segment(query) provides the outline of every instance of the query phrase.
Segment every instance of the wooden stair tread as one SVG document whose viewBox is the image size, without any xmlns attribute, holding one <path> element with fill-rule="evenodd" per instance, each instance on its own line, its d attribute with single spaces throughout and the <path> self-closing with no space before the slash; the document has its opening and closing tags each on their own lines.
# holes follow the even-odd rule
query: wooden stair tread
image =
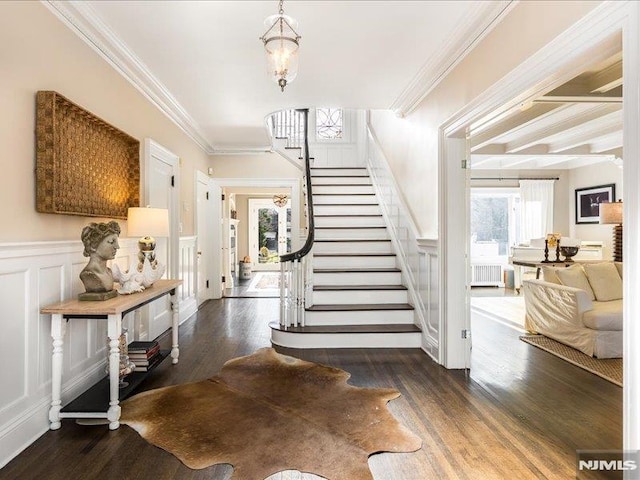
<svg viewBox="0 0 640 480">
<path fill-rule="evenodd" d="M 313 193 L 314 196 L 375 196 L 375 193 Z"/>
<path fill-rule="evenodd" d="M 357 187 L 368 186 L 372 186 L 372 184 L 371 183 L 367 184 L 361 183 L 350 184 L 344 183 L 338 183 L 336 184 L 314 184 L 314 186 L 319 187 Z"/>
<path fill-rule="evenodd" d="M 314 208 L 322 207 L 327 206 L 336 206 L 349 207 L 370 206 L 378 206 L 378 204 L 376 203 L 363 203 L 365 204 L 357 203 L 329 203 L 317 204 L 318 203 L 314 204 Z"/>
<path fill-rule="evenodd" d="M 368 229 L 385 229 L 388 227 L 384 226 L 365 226 L 356 225 L 352 226 L 315 226 L 315 229 Z"/>
<path fill-rule="evenodd" d="M 311 170 L 366 170 L 366 167 L 310 167 Z"/>
<path fill-rule="evenodd" d="M 405 303 L 399 304 L 386 303 L 384 304 L 315 304 L 305 310 L 308 311 L 316 311 L 320 312 L 333 311 L 380 311 L 403 310 L 414 310 L 413 306 Z"/>
<path fill-rule="evenodd" d="M 381 217 L 384 215 L 380 214 L 314 214 L 314 217 Z"/>
<path fill-rule="evenodd" d="M 369 175 L 367 174 L 350 174 L 352 175 L 346 174 L 342 174 L 344 175 L 317 175 L 315 176 L 311 175 L 313 179 L 314 178 L 351 178 L 355 177 L 362 178 L 369 177 Z"/>
<path fill-rule="evenodd" d="M 366 257 L 373 256 L 371 257 L 388 256 L 397 256 L 393 253 L 384 253 L 380 252 L 378 253 L 374 252 L 370 253 L 343 253 L 337 252 L 335 253 L 314 253 L 313 256 L 316 257 Z"/>
<path fill-rule="evenodd" d="M 373 290 L 377 291 L 400 290 L 408 290 L 404 285 L 342 285 L 338 286 L 328 285 L 314 285 L 313 290 L 316 291 L 360 291 Z"/>
<path fill-rule="evenodd" d="M 316 273 L 389 273 L 387 272 L 395 273 L 399 273 L 402 271 L 397 268 L 349 268 L 341 269 L 330 268 L 326 269 L 314 269 L 313 272 Z"/>
<path fill-rule="evenodd" d="M 340 242 L 391 242 L 391 240 L 389 239 L 370 239 L 364 238 L 360 239 L 356 239 L 350 238 L 352 239 L 324 239 L 314 240 L 314 243 L 318 243 L 325 242 L 323 243 Z"/>
<path fill-rule="evenodd" d="M 285 328 L 275 322 L 269 325 L 273 328 L 292 333 L 307 333 L 311 334 L 316 333 L 332 334 L 333 333 L 338 334 L 349 333 L 353 334 L 360 333 L 418 333 L 422 331 L 416 324 L 380 324 L 358 325 L 327 325 L 317 326 L 291 327 Z"/>
</svg>

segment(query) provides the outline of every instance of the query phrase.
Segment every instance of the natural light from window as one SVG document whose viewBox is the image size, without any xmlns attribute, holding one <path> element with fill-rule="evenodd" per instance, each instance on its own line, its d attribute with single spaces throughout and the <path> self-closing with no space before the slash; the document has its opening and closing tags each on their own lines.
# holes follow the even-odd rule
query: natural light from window
<svg viewBox="0 0 640 480">
<path fill-rule="evenodd" d="M 343 109 L 323 108 L 316 108 L 316 136 L 318 139 L 327 140 L 341 139 L 343 135 Z"/>
</svg>

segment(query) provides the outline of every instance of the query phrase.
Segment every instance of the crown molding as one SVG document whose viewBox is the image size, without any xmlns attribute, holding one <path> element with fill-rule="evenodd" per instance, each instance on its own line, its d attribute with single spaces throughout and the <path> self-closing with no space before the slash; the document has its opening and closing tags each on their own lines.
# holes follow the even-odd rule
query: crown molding
<svg viewBox="0 0 640 480">
<path fill-rule="evenodd" d="M 448 46 L 432 57 L 425 63 L 389 108 L 399 117 L 403 117 L 413 111 L 420 103 L 466 56 L 511 10 L 517 2 L 516 0 L 494 0 L 476 2 L 464 19 L 461 25 L 444 44 Z"/>
<path fill-rule="evenodd" d="M 197 123 L 186 111 L 169 91 L 152 73 L 148 68 L 134 53 L 99 17 L 93 8 L 85 2 L 74 0 L 67 1 L 51 0 L 41 0 L 43 4 L 69 28 L 112 66 L 173 122 L 203 150 L 208 154 L 214 154 L 214 147 L 206 138 Z"/>
</svg>

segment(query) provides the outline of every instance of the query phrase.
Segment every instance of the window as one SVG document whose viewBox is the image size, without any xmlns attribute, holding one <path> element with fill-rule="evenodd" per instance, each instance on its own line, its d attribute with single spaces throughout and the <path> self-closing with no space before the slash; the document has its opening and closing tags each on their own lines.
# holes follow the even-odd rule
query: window
<svg viewBox="0 0 640 480">
<path fill-rule="evenodd" d="M 520 218 L 520 198 L 518 193 L 505 189 L 489 191 L 481 189 L 473 189 L 471 194 L 470 217 L 471 249 L 471 257 L 484 256 L 506 256 L 510 254 L 509 247 L 518 244 L 518 237 Z"/>
<path fill-rule="evenodd" d="M 316 135 L 317 139 L 327 140 L 340 139 L 343 137 L 343 109 L 321 108 L 316 108 Z"/>
</svg>

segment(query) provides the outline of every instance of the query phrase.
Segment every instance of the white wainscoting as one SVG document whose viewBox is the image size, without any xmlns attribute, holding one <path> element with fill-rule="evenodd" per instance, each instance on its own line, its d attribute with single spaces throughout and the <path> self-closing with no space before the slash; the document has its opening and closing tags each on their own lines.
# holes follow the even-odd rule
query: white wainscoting
<svg viewBox="0 0 640 480">
<path fill-rule="evenodd" d="M 417 317 L 417 321 L 423 330 L 423 349 L 440 363 L 439 304 L 437 294 L 439 290 L 439 279 L 437 267 L 438 257 L 437 240 L 420 240 L 414 223 L 404 202 L 387 161 L 372 132 L 367 125 L 367 145 L 366 164 L 396 251 L 403 274 L 404 283 L 408 288 Z"/>
<path fill-rule="evenodd" d="M 178 297 L 180 301 L 180 324 L 196 312 L 198 307 L 197 302 L 197 236 L 189 236 L 187 237 L 180 237 L 179 242 L 179 278 L 184 281 L 178 291 Z"/>
<path fill-rule="evenodd" d="M 82 254 L 83 244 L 79 241 L 41 242 L 18 244 L 0 244 L 0 302 L 3 308 L 0 320 L 2 331 L 0 343 L 0 462 L 1 468 L 48 429 L 48 411 L 51 398 L 51 363 L 52 341 L 50 334 L 50 316 L 38 313 L 42 306 L 71 298 L 85 290 L 78 276 L 88 261 Z M 74 319 L 68 324 L 64 348 L 62 401 L 66 404 L 103 376 L 106 359 L 106 322 L 93 319 Z M 186 265 L 179 266 L 185 282 L 181 292 L 181 320 L 195 311 L 191 305 L 195 302 L 195 238 L 190 236 L 181 242 L 180 257 Z M 121 238 L 116 262 L 124 270 L 137 263 L 137 240 Z M 146 339 L 151 329 L 147 322 L 135 322 L 133 312 L 125 317 L 123 324 L 134 335 L 134 323 L 143 325 L 135 334 Z"/>
</svg>

